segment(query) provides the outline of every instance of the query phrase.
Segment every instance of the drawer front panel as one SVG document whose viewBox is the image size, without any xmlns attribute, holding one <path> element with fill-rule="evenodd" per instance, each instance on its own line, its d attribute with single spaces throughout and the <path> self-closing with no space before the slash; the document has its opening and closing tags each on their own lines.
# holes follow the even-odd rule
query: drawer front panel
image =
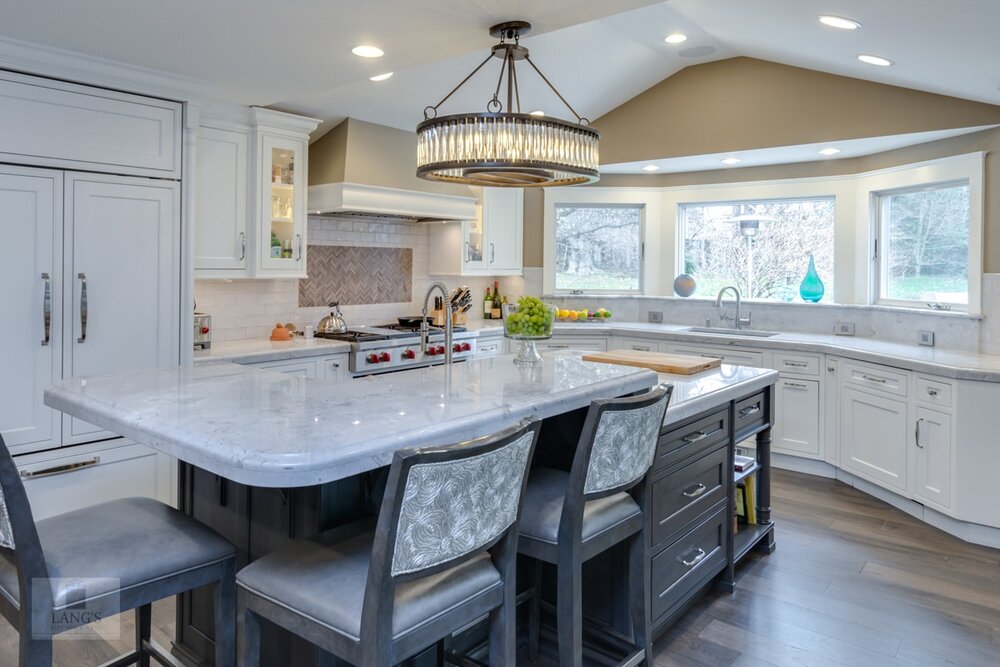
<svg viewBox="0 0 1000 667">
<path fill-rule="evenodd" d="M 291 374 L 302 375 L 313 379 L 317 378 L 317 365 L 315 361 L 301 361 L 290 360 L 286 361 L 270 362 L 258 364 L 249 364 L 257 368 L 273 370 L 284 373 Z"/>
<path fill-rule="evenodd" d="M 952 403 L 952 385 L 942 382 L 921 377 L 917 377 L 915 385 L 916 396 L 918 401 L 942 407 L 951 407 Z"/>
<path fill-rule="evenodd" d="M 660 470 L 711 448 L 719 443 L 727 441 L 729 434 L 729 414 L 727 409 L 723 409 L 690 423 L 669 430 L 660 437 L 655 460 L 652 468 L 654 472 Z"/>
<path fill-rule="evenodd" d="M 736 402 L 735 407 L 735 417 L 734 431 L 737 435 L 737 440 L 741 439 L 739 434 L 767 423 L 768 413 L 768 407 L 766 399 L 766 392 L 761 392 L 750 397 Z"/>
<path fill-rule="evenodd" d="M 480 358 L 496 356 L 503 353 L 503 338 L 485 338 L 477 340 L 476 353 L 476 357 Z"/>
<path fill-rule="evenodd" d="M 554 336 L 547 340 L 537 341 L 536 346 L 540 352 L 560 350 L 607 351 L 607 339 L 603 338 L 576 336 Z"/>
<path fill-rule="evenodd" d="M 702 574 L 723 567 L 726 559 L 727 533 L 727 520 L 724 504 L 711 517 L 652 559 L 651 573 L 652 617 L 654 621 L 690 592 L 702 578 Z"/>
<path fill-rule="evenodd" d="M 820 358 L 817 356 L 802 354 L 790 354 L 782 352 L 773 352 L 774 369 L 780 372 L 794 374 L 812 376 L 818 376 L 820 373 Z"/>
<path fill-rule="evenodd" d="M 735 350 L 727 348 L 706 347 L 686 345 L 676 345 L 672 351 L 677 354 L 699 356 L 709 358 L 720 358 L 724 364 L 743 366 L 763 367 L 763 354 L 755 351 Z"/>
<path fill-rule="evenodd" d="M 651 519 L 652 523 L 651 542 L 655 545 L 675 536 L 695 519 L 717 503 L 726 499 L 726 488 L 728 449 L 725 445 L 653 482 L 652 489 Z"/>
<path fill-rule="evenodd" d="M 907 397 L 907 375 L 904 371 L 878 366 L 872 366 L 855 362 L 848 362 L 846 366 L 845 381 L 850 384 L 872 390 Z"/>
</svg>

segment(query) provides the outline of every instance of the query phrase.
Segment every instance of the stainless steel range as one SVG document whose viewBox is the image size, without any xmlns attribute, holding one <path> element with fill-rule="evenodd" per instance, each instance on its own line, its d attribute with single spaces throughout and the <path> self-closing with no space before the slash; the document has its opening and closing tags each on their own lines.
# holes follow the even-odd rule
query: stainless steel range
<svg viewBox="0 0 1000 667">
<path fill-rule="evenodd" d="M 444 331 L 437 327 L 431 327 L 426 354 L 421 352 L 419 326 L 408 327 L 393 323 L 380 326 L 369 326 L 350 327 L 346 333 L 317 335 L 315 336 L 352 343 L 349 359 L 349 370 L 354 377 L 443 364 L 445 360 Z M 456 327 L 453 336 L 452 352 L 454 361 L 462 361 L 474 357 L 476 350 L 476 333 L 467 331 L 462 327 Z"/>
</svg>

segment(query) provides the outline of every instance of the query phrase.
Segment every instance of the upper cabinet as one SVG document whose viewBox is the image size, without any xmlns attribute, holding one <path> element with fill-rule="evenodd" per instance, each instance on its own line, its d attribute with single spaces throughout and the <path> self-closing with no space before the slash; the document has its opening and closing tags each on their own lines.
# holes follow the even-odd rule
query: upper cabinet
<svg viewBox="0 0 1000 667">
<path fill-rule="evenodd" d="M 482 188 L 481 205 L 476 219 L 455 223 L 432 224 L 430 236 L 430 257 L 431 273 L 437 275 L 521 275 L 523 268 L 523 190 L 519 188 Z"/>
<path fill-rule="evenodd" d="M 306 194 L 309 133 L 319 124 L 317 120 L 254 107 L 249 124 L 207 118 L 202 121 L 196 153 L 195 218 L 195 268 L 197 278 L 300 278 L 306 276 L 307 229 Z"/>
</svg>

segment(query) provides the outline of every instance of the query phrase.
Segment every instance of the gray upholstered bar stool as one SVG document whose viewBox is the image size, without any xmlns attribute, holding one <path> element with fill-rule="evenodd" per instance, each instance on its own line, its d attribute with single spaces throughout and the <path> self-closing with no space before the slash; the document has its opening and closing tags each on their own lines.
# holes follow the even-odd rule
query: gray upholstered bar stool
<svg viewBox="0 0 1000 667">
<path fill-rule="evenodd" d="M 148 667 L 151 657 L 166 665 L 177 664 L 151 638 L 151 602 L 215 583 L 216 667 L 235 665 L 235 549 L 230 543 L 193 519 L 160 502 L 145 498 L 128 498 L 84 508 L 35 522 L 21 479 L 4 441 L 0 436 L 0 613 L 20 632 L 19 667 L 52 667 L 52 636 L 131 609 L 136 609 L 136 649 L 104 666 L 117 667 L 133 664 Z"/>
<path fill-rule="evenodd" d="M 515 573 L 517 530 L 525 482 L 539 428 L 538 421 L 523 423 L 492 436 L 444 447 L 400 450 L 394 455 L 375 531 L 357 526 L 331 530 L 311 539 L 298 541 L 252 563 L 238 573 L 240 667 L 257 667 L 260 663 L 260 617 L 270 621 L 351 663 L 368 667 L 393 665 L 437 643 L 441 640 L 479 616 L 489 614 L 489 664 L 498 667 L 515 664 Z"/>
<path fill-rule="evenodd" d="M 594 401 L 589 408 L 569 472 L 539 466 L 532 470 L 526 490 L 524 516 L 520 525 L 519 552 L 535 559 L 534 587 L 529 616 L 529 657 L 537 657 L 539 637 L 539 585 L 542 561 L 557 565 L 557 634 L 560 666 L 577 667 L 582 663 L 582 563 L 618 544 L 628 542 L 628 595 L 634 648 L 621 665 L 651 664 L 649 602 L 646 593 L 646 559 L 648 536 L 644 528 L 648 486 L 646 481 L 673 386 L 662 385 L 647 393 L 633 397 Z"/>
</svg>

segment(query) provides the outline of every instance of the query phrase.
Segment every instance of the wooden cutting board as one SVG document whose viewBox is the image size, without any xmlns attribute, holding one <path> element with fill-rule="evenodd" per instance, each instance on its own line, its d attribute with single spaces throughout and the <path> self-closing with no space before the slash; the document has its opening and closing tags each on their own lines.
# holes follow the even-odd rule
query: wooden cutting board
<svg viewBox="0 0 1000 667">
<path fill-rule="evenodd" d="M 695 374 L 721 365 L 721 359 L 685 355 L 629 350 L 610 350 L 612 351 L 590 353 L 583 355 L 582 360 L 646 368 L 659 372 L 686 375 Z"/>
</svg>

